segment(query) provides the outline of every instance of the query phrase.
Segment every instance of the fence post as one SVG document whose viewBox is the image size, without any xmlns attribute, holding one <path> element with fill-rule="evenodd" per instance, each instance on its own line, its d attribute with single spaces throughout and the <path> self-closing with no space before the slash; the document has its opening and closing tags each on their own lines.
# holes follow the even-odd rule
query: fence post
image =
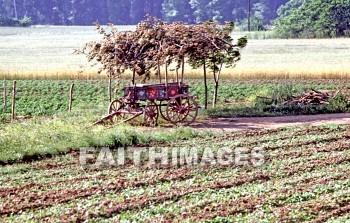
<svg viewBox="0 0 350 223">
<path fill-rule="evenodd" d="M 7 88 L 6 79 L 4 79 L 4 84 L 3 82 L 4 88 L 3 87 L 4 101 L 4 106 L 3 104 L 4 108 L 4 114 L 6 112 L 7 108 L 7 91 L 6 86 Z"/>
<path fill-rule="evenodd" d="M 72 109 L 73 94 L 74 86 L 74 81 L 71 85 L 70 90 L 70 96 L 69 107 L 69 111 L 73 110 Z"/>
<path fill-rule="evenodd" d="M 14 80 L 13 83 L 13 88 L 12 103 L 12 113 L 11 120 L 14 121 L 15 119 L 15 108 L 16 92 L 16 80 Z"/>
</svg>

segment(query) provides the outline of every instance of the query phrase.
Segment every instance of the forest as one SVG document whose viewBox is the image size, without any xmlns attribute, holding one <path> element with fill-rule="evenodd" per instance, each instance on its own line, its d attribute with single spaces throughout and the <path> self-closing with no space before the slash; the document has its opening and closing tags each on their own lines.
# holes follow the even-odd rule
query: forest
<svg viewBox="0 0 350 223">
<path fill-rule="evenodd" d="M 92 0 L 0 0 L 0 14 L 3 18 L 26 19 L 30 18 L 32 24 L 67 25 L 90 25 L 97 20 L 102 24 L 111 23 L 121 25 L 132 25 L 136 24 L 143 19 L 146 14 L 171 22 L 178 20 L 193 23 L 200 21 L 215 20 L 222 22 L 227 21 L 233 21 L 237 24 L 246 22 L 249 8 L 251 8 L 252 21 L 256 21 L 260 25 L 266 25 L 271 23 L 269 22 L 277 17 L 277 9 L 289 0 L 253 0 L 249 1 L 235 0 L 228 1 L 226 0 L 98 0 L 100 1 Z"/>
<path fill-rule="evenodd" d="M 27 0 L 0 0 L 0 26 L 58 25 L 91 25 L 97 21 L 101 24 L 112 23 L 118 25 L 134 25 L 144 19 L 147 14 L 168 22 L 181 21 L 190 24 L 202 21 L 213 20 L 223 24 L 227 21 L 233 21 L 235 26 L 244 31 L 269 30 L 273 29 L 275 38 L 321 38 L 345 36 L 350 38 L 350 0 L 249 0 L 245 1 L 239 0 L 124 0 Z"/>
</svg>

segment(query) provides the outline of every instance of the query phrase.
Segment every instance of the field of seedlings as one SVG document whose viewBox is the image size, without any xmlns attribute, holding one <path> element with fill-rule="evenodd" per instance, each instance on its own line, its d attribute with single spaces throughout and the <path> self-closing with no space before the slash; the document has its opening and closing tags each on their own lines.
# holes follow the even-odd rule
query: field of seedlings
<svg viewBox="0 0 350 223">
<path fill-rule="evenodd" d="M 155 129 L 142 127 L 142 117 L 131 124 L 139 127 L 127 126 L 91 126 L 94 122 L 107 113 L 109 101 L 107 80 L 75 80 L 72 111 L 68 113 L 69 89 L 72 81 L 56 80 L 18 80 L 17 84 L 16 107 L 16 121 L 10 123 L 11 117 L 11 93 L 12 82 L 7 80 L 7 108 L 5 113 L 3 109 L 3 97 L 0 98 L 1 105 L 0 110 L 0 164 L 6 164 L 39 158 L 48 157 L 84 147 L 95 146 L 101 147 L 105 146 L 109 147 L 128 146 L 150 142 L 154 140 L 166 141 L 183 138 L 187 139 L 199 136 L 190 129 L 184 131 L 180 128 L 169 132 L 165 120 L 159 120 L 160 127 Z M 330 104 L 322 106 L 314 110 L 305 108 L 297 113 L 288 111 L 288 115 L 303 114 L 336 113 L 349 111 L 350 105 L 343 99 L 343 94 L 350 99 L 350 84 L 345 84 L 340 80 L 223 80 L 219 90 L 218 107 L 201 110 L 196 125 L 214 118 L 230 118 L 246 116 L 278 116 L 285 115 L 285 112 L 265 110 L 267 107 L 259 102 L 258 97 L 262 96 L 273 97 L 284 97 L 291 94 L 299 94 L 305 90 L 312 89 L 331 91 L 342 89 L 342 94 L 340 98 L 332 100 Z M 191 93 L 199 95 L 198 102 L 201 107 L 203 103 L 204 88 L 198 79 L 189 81 Z M 210 101 L 211 102 L 214 85 L 209 83 Z M 121 92 L 114 93 L 112 98 L 119 98 Z M 167 130 L 165 135 L 164 128 Z"/>
<path fill-rule="evenodd" d="M 16 115 L 21 117 L 44 116 L 50 116 L 60 112 L 64 112 L 68 110 L 70 85 L 74 82 L 73 101 L 73 109 L 77 110 L 82 109 L 94 109 L 104 107 L 97 115 L 103 115 L 106 111 L 109 103 L 108 86 L 108 80 L 77 80 L 73 81 L 67 80 L 17 80 L 16 109 Z M 231 110 L 240 109 L 239 105 L 249 106 L 255 100 L 257 96 L 266 96 L 271 97 L 277 94 L 283 95 L 290 94 L 297 94 L 309 89 L 326 90 L 335 90 L 344 89 L 343 93 L 349 94 L 350 84 L 345 83 L 341 80 L 302 80 L 280 79 L 278 80 L 223 80 L 219 89 L 219 106 L 231 107 Z M 0 97 L 0 119 L 3 120 L 11 114 L 12 81 L 8 80 L 6 83 L 7 103 L 7 108 L 5 114 L 3 105 L 4 97 Z M 189 80 L 188 83 L 191 87 L 191 94 L 198 95 L 198 101 L 201 106 L 203 101 L 204 87 L 200 80 Z M 214 84 L 209 82 L 209 102 L 211 102 L 214 89 Z M 117 98 L 121 97 L 121 90 L 112 93 L 112 98 Z M 2 94 L 4 86 L 1 83 L 0 91 Z M 121 87 L 129 83 L 125 80 L 121 85 Z"/>
<path fill-rule="evenodd" d="M 344 222 L 350 220 L 349 172 L 350 162 L 350 126 L 329 125 L 316 127 L 240 132 L 217 136 L 206 136 L 193 139 L 169 142 L 159 142 L 155 141 L 143 148 L 143 152 L 155 148 L 177 148 L 198 149 L 200 165 L 184 166 L 161 165 L 147 166 L 147 155 L 141 159 L 146 165 L 136 166 L 127 163 L 122 166 L 100 166 L 95 164 L 96 156 L 83 167 L 79 162 L 79 153 L 75 152 L 40 161 L 4 166 L 0 168 L 0 221 L 13 222 L 30 222 L 34 221 L 49 222 L 63 221 L 80 222 L 171 222 L 268 222 L 272 221 L 285 222 Z M 223 147 L 234 149 L 246 149 L 248 156 L 248 163 L 229 162 L 224 165 L 215 162 L 218 150 Z M 264 162 L 254 167 L 249 158 L 250 152 L 258 147 L 262 152 Z M 214 154 L 213 159 L 201 160 L 208 145 Z M 133 152 L 127 149 L 127 154 Z"/>
<path fill-rule="evenodd" d="M 38 26 L 27 28 L 1 28 L 0 33 L 0 78 L 25 79 L 93 79 L 105 77 L 97 74 L 97 69 L 92 69 L 84 56 L 80 55 L 73 55 L 74 49 L 82 48 L 85 43 L 100 38 L 93 26 L 87 27 Z M 283 40 L 279 39 L 259 39 L 264 33 L 250 36 L 249 42 L 242 54 L 242 59 L 233 70 L 223 70 L 222 76 L 228 78 L 307 78 L 311 79 L 316 78 L 349 78 L 350 66 L 348 62 L 350 57 L 350 39 Z M 194 70 L 185 74 L 194 78 L 202 78 L 202 70 Z M 118 30 L 133 30 L 134 26 L 118 26 Z M 234 32 L 232 37 L 237 38 L 247 33 Z"/>
</svg>

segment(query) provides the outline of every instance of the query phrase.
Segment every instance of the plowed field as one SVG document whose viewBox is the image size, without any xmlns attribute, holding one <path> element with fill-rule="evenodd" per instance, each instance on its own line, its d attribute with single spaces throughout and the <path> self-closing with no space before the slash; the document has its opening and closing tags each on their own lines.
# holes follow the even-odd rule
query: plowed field
<svg viewBox="0 0 350 223">
<path fill-rule="evenodd" d="M 234 162 L 228 165 L 214 164 L 183 166 L 162 165 L 158 163 L 154 166 L 137 166 L 130 164 L 122 166 L 112 166 L 80 165 L 78 152 L 39 161 L 4 166 L 0 166 L 0 222 L 55 222 L 60 221 L 83 222 L 195 222 L 268 222 L 272 221 L 287 222 L 344 222 L 350 218 L 350 125 L 330 125 L 325 126 L 263 130 L 228 133 L 218 136 L 160 144 L 155 143 L 149 146 L 160 148 L 197 148 L 201 151 L 208 147 L 215 153 L 221 148 L 242 148 L 250 151 L 256 148 L 262 149 L 265 162 L 261 166 L 239 165 Z"/>
</svg>

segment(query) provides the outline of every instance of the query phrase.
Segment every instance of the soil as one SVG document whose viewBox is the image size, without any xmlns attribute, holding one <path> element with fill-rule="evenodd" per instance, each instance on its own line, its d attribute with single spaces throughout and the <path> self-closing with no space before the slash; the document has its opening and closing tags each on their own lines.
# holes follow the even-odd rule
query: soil
<svg viewBox="0 0 350 223">
<path fill-rule="evenodd" d="M 212 119 L 199 122 L 192 125 L 193 128 L 214 131 L 218 132 L 223 131 L 231 132 L 245 130 L 253 130 L 274 129 L 293 126 L 314 125 L 312 126 L 327 124 L 350 124 L 350 113 L 341 113 L 339 114 L 332 114 L 310 115 L 291 116 L 273 117 L 260 117 L 238 118 L 226 118 Z"/>
</svg>

